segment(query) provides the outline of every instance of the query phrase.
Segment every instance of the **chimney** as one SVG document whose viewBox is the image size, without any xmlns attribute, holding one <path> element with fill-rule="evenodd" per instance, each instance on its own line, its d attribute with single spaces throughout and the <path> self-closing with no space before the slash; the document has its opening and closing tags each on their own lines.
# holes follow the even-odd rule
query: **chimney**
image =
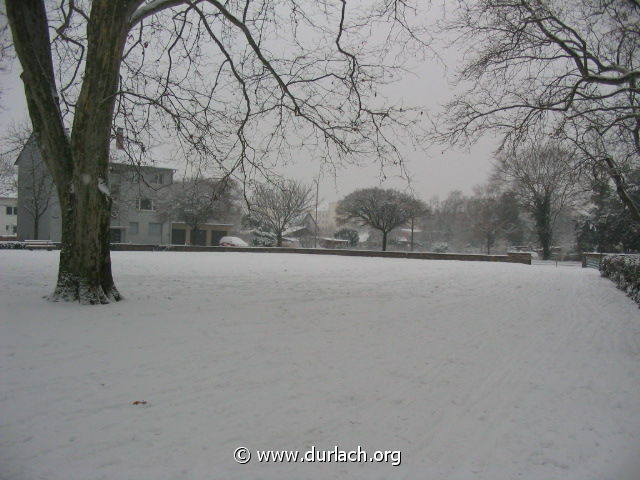
<svg viewBox="0 0 640 480">
<path fill-rule="evenodd" d="M 116 148 L 120 150 L 124 150 L 124 141 L 123 128 L 121 127 L 117 127 L 116 132 Z"/>
</svg>

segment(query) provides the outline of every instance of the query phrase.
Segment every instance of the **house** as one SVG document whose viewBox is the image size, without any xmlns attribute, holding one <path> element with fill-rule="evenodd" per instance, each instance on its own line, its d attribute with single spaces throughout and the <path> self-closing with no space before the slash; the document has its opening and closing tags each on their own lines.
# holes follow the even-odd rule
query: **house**
<svg viewBox="0 0 640 480">
<path fill-rule="evenodd" d="M 17 232 L 17 198 L 13 197 L 0 197 L 0 239 L 8 240 L 16 238 Z"/>
<path fill-rule="evenodd" d="M 319 237 L 318 240 L 318 244 L 321 248 L 332 249 L 346 249 L 350 247 L 350 241 L 346 239 L 333 238 L 329 237 Z"/>
<path fill-rule="evenodd" d="M 157 209 L 160 201 L 167 198 L 173 184 L 174 169 L 168 168 L 134 165 L 127 162 L 127 156 L 122 147 L 125 142 L 121 137 L 123 131 L 119 129 L 115 144 L 117 148 L 112 149 L 109 167 L 109 190 L 113 200 L 110 227 L 110 243 L 128 243 L 161 245 L 176 244 L 217 245 L 220 238 L 228 234 L 234 225 L 213 223 L 203 225 L 194 233 L 183 223 L 173 221 Z M 52 180 L 36 142 L 33 136 L 20 154 L 16 162 L 18 169 L 18 240 L 37 239 L 59 242 L 61 238 L 60 207 Z"/>
<path fill-rule="evenodd" d="M 218 246 L 221 239 L 227 236 L 234 226 L 233 224 L 211 222 L 202 224 L 194 231 L 185 222 L 171 222 L 171 244 L 176 245 L 216 246 Z"/>
<path fill-rule="evenodd" d="M 283 232 L 283 246 L 297 247 L 310 248 L 314 246 L 314 231 L 303 225 L 298 226 L 294 226 L 287 229 Z"/>
<path fill-rule="evenodd" d="M 160 244 L 171 244 L 172 229 L 170 220 L 162 219 L 157 210 L 159 201 L 166 193 L 173 182 L 174 169 L 149 166 L 135 166 L 130 164 L 111 162 L 109 166 L 109 187 L 113 202 L 110 229 L 111 243 Z"/>
<path fill-rule="evenodd" d="M 418 241 L 418 238 L 421 238 L 422 230 L 415 228 L 414 229 L 408 228 L 399 228 L 390 232 L 389 241 L 390 243 L 394 243 L 407 249 L 411 247 L 411 243 L 413 242 L 414 246 L 419 246 L 423 245 Z"/>
</svg>

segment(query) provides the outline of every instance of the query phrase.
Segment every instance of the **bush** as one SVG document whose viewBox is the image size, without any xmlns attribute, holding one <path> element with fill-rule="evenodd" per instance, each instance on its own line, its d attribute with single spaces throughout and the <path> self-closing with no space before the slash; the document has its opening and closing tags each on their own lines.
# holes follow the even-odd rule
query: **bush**
<svg viewBox="0 0 640 480">
<path fill-rule="evenodd" d="M 264 247 L 275 247 L 277 242 L 275 234 L 270 232 L 266 232 L 261 230 L 256 230 L 253 237 L 251 241 L 251 246 Z"/>
<path fill-rule="evenodd" d="M 447 253 L 449 249 L 449 247 L 447 243 L 437 243 L 432 246 L 433 253 Z"/>
<path fill-rule="evenodd" d="M 620 289 L 624 291 L 636 302 L 640 304 L 640 255 L 605 255 L 600 264 L 600 269 L 602 276 L 610 278 Z"/>
<path fill-rule="evenodd" d="M 24 249 L 26 246 L 26 244 L 22 242 L 16 241 L 0 241 L 0 249 Z"/>
<path fill-rule="evenodd" d="M 359 240 L 359 235 L 357 231 L 352 229 L 344 228 L 339 230 L 334 233 L 334 238 L 341 239 L 349 241 L 349 247 L 357 247 Z"/>
</svg>

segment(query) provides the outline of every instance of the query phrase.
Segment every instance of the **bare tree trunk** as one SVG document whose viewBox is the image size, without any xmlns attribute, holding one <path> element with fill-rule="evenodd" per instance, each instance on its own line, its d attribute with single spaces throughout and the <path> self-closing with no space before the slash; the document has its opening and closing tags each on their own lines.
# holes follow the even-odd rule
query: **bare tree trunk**
<svg viewBox="0 0 640 480">
<path fill-rule="evenodd" d="M 278 247 L 282 247 L 283 240 L 282 233 L 277 233 L 276 238 L 276 246 Z"/>
<path fill-rule="evenodd" d="M 607 169 L 610 176 L 613 180 L 616 186 L 616 192 L 621 200 L 629 210 L 633 219 L 640 223 L 640 208 L 633 200 L 628 193 L 626 187 L 626 183 L 617 166 L 612 158 L 606 157 L 605 161 L 607 165 Z"/>
<path fill-rule="evenodd" d="M 89 304 L 106 303 L 119 300 L 121 296 L 113 283 L 109 247 L 109 230 L 111 198 L 97 186 L 107 181 L 110 131 L 118 79 L 119 66 L 125 39 L 126 16 L 129 12 L 123 0 L 94 2 L 87 28 L 88 44 L 83 85 L 77 103 L 71 137 L 67 136 L 59 110 L 46 13 L 42 0 L 7 0 L 6 5 L 16 52 L 23 68 L 22 78 L 31 119 L 44 159 L 57 187 L 61 210 L 62 232 L 60 258 L 57 285 L 50 299 L 73 301 Z"/>
<path fill-rule="evenodd" d="M 550 208 L 550 203 L 548 199 L 544 199 L 536 205 L 536 212 L 535 210 L 534 215 L 536 226 L 536 231 L 540 245 L 543 251 L 543 260 L 549 260 L 551 257 L 551 245 L 553 233 L 552 230 L 552 222 Z"/>
<path fill-rule="evenodd" d="M 414 250 L 414 218 L 411 218 L 411 232 L 410 251 L 413 252 Z"/>
<path fill-rule="evenodd" d="M 382 234 L 383 234 L 382 243 L 382 251 L 386 251 L 387 247 L 387 233 L 389 232 L 383 231 Z"/>
<path fill-rule="evenodd" d="M 38 216 L 34 216 L 33 219 L 34 226 L 33 229 L 34 232 L 33 237 L 35 240 L 39 239 L 39 220 Z"/>
</svg>

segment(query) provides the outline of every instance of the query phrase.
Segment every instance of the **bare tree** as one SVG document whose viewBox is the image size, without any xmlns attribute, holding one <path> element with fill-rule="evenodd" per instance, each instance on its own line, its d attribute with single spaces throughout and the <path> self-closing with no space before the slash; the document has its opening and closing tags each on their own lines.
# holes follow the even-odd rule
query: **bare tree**
<svg viewBox="0 0 640 480">
<path fill-rule="evenodd" d="M 258 226 L 264 230 L 273 234 L 276 239 L 276 246 L 281 247 L 284 232 L 302 218 L 304 214 L 309 212 L 312 206 L 312 187 L 290 180 L 283 180 L 277 179 L 271 182 L 256 185 L 249 199 L 249 207 L 248 224 Z"/>
<path fill-rule="evenodd" d="M 31 128 L 26 124 L 12 124 L 2 138 L 0 144 L 0 195 L 17 195 L 17 172 L 15 164 L 17 158 L 27 144 L 31 136 L 32 132 Z M 0 65 L 2 62 L 2 58 L 0 54 Z"/>
<path fill-rule="evenodd" d="M 18 181 L 20 185 L 19 206 L 27 216 L 32 220 L 32 231 L 33 239 L 39 239 L 41 219 L 49 209 L 53 202 L 55 194 L 55 187 L 50 175 L 47 174 L 47 168 L 39 153 L 35 138 L 32 135 L 18 157 L 19 167 L 19 176 Z"/>
<path fill-rule="evenodd" d="M 0 154 L 0 196 L 4 196 L 15 195 L 16 191 L 16 170 L 14 164 L 14 160 L 8 155 L 4 154 Z"/>
<path fill-rule="evenodd" d="M 410 251 L 414 251 L 414 233 L 416 222 L 425 217 L 430 213 L 430 210 L 424 201 L 420 199 L 414 197 L 409 201 L 407 201 L 406 205 L 406 209 L 409 216 L 408 224 L 411 230 L 410 237 Z"/>
<path fill-rule="evenodd" d="M 570 204 L 576 194 L 577 177 L 570 164 L 571 154 L 565 150 L 551 144 L 533 146 L 501 155 L 496 166 L 496 176 L 504 180 L 516 195 L 521 205 L 533 218 L 536 229 L 536 234 L 543 252 L 543 259 L 549 259 L 551 255 L 551 245 L 553 238 L 553 228 L 555 220 L 561 211 Z"/>
<path fill-rule="evenodd" d="M 28 124 L 13 124 L 2 140 L 2 152 L 0 156 L 0 194 L 9 194 L 16 195 L 20 190 L 19 207 L 25 215 L 25 220 L 28 216 L 32 223 L 30 233 L 35 240 L 39 238 L 41 219 L 51 206 L 55 193 L 53 183 L 39 153 L 36 141 Z M 15 164 L 19 165 L 17 170 Z"/>
<path fill-rule="evenodd" d="M 458 15 L 445 29 L 458 35 L 458 44 L 464 46 L 468 60 L 460 72 L 459 81 L 468 90 L 447 105 L 446 123 L 440 131 L 440 138 L 463 143 L 476 138 L 490 129 L 504 134 L 502 146 L 512 148 L 543 132 L 576 148 L 573 166 L 578 169 L 585 163 L 599 163 L 615 183 L 620 197 L 640 223 L 640 211 L 626 191 L 625 174 L 633 170 L 640 160 L 640 122 L 638 96 L 640 37 L 640 2 L 631 0 L 458 0 Z"/>
<path fill-rule="evenodd" d="M 500 238 L 513 238 L 522 235 L 522 228 L 519 217 L 519 210 L 513 192 L 502 192 L 494 186 L 490 184 L 475 189 L 475 195 L 468 199 L 468 217 L 472 227 L 472 233 L 485 247 L 487 255 L 491 255 L 491 250 Z"/>
<path fill-rule="evenodd" d="M 0 73 L 6 72 L 10 63 L 13 59 L 13 54 L 11 46 L 11 37 L 6 15 L 3 6 L 0 6 Z M 0 88 L 0 100 L 1 100 L 4 92 L 2 88 Z"/>
<path fill-rule="evenodd" d="M 213 219 L 224 219 L 234 214 L 236 200 L 238 196 L 238 190 L 234 181 L 227 179 L 200 178 L 196 177 L 180 182 L 174 182 L 164 194 L 163 199 L 157 202 L 157 215 L 164 221 L 182 221 L 189 226 L 191 233 L 191 242 L 193 243 L 199 229 L 204 223 Z"/>
<path fill-rule="evenodd" d="M 417 207 L 419 203 L 414 197 L 394 189 L 384 189 L 376 187 L 357 190 L 348 195 L 337 204 L 336 212 L 338 223 L 343 224 L 354 222 L 379 230 L 382 234 L 382 251 L 386 251 L 388 233 L 394 229 L 406 225 L 419 212 Z"/>
<path fill-rule="evenodd" d="M 410 129 L 414 123 L 406 106 L 385 103 L 380 86 L 396 79 L 408 50 L 421 46 L 415 20 L 418 16 L 411 0 L 374 0 L 369 4 L 347 5 L 347 1 L 253 0 L 226 2 L 215 0 L 67 0 L 46 3 L 42 0 L 6 0 L 6 8 L 16 54 L 23 68 L 22 76 L 31 121 L 46 163 L 57 187 L 62 215 L 62 244 L 57 285 L 51 299 L 75 300 L 92 305 L 121 299 L 112 277 L 108 238 L 111 201 L 107 175 L 110 131 L 119 123 L 139 147 L 130 155 L 144 157 L 146 145 L 172 134 L 182 153 L 213 159 L 226 174 L 248 175 L 265 169 L 281 156 L 306 149 L 335 162 L 347 161 L 354 155 L 378 159 L 382 164 L 403 162 L 394 144 L 397 135 Z"/>
</svg>

